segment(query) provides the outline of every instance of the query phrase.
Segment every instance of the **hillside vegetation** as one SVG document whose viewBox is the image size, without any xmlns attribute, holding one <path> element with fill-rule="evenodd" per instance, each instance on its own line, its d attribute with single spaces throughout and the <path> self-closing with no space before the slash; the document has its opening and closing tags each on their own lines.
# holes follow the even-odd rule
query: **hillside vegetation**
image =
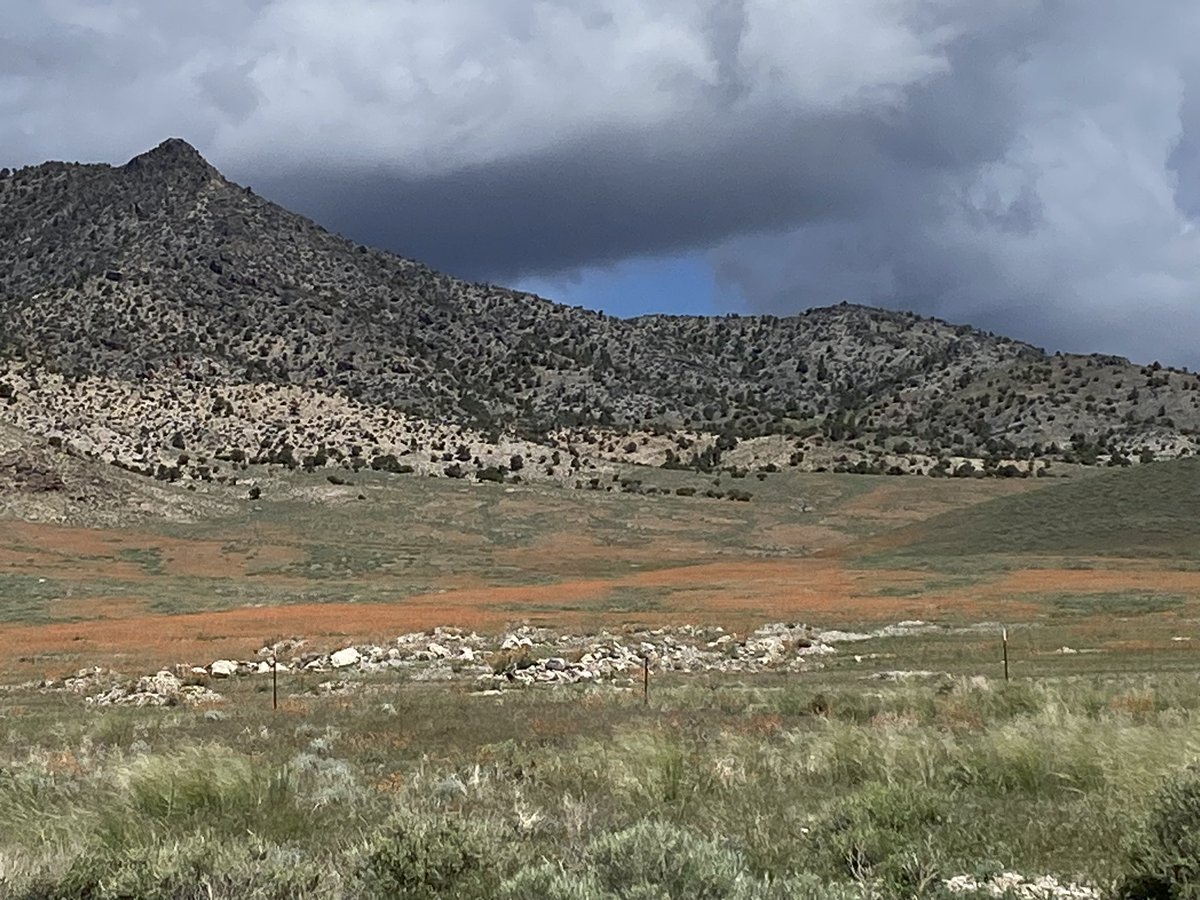
<svg viewBox="0 0 1200 900">
<path fill-rule="evenodd" d="M 225 179 L 189 145 L 175 138 L 121 166 L 51 163 L 0 174 L 0 343 L 11 368 L 0 376 L 0 398 L 20 404 L 13 375 L 42 372 L 140 383 L 282 384 L 479 430 L 486 436 L 508 431 L 542 443 L 567 428 L 639 439 L 685 432 L 709 436 L 659 453 L 654 462 L 713 467 L 742 440 L 770 435 L 786 439 L 769 454 L 750 455 L 747 463 L 842 471 L 940 474 L 1027 474 L 1033 459 L 1122 464 L 1192 452 L 1200 422 L 1200 382 L 1195 375 L 1110 357 L 1049 356 L 1037 348 L 962 326 L 902 313 L 843 304 L 789 316 L 648 316 L 626 321 L 496 286 L 463 282 L 414 262 L 343 239 Z M 44 431 L 28 416 L 21 425 Z"/>
<path fill-rule="evenodd" d="M 1101 473 L 1089 478 L 1055 484 L 1044 489 L 1001 497 L 936 516 L 912 531 L 917 538 L 892 557 L 959 556 L 985 553 L 1053 555 L 1196 558 L 1200 542 L 1200 459 L 1187 458 Z"/>
</svg>

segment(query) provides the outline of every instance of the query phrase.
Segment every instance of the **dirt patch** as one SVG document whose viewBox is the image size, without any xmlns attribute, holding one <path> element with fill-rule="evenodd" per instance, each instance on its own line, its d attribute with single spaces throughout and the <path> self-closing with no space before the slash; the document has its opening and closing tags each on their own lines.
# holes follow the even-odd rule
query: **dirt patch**
<svg viewBox="0 0 1200 900">
<path fill-rule="evenodd" d="M 632 564 L 649 565 L 661 564 L 664 558 L 681 560 L 710 558 L 713 554 L 711 546 L 699 542 L 673 536 L 658 540 L 616 544 L 610 541 L 577 532 L 567 532 L 540 538 L 529 546 L 497 549 L 494 554 L 497 563 L 514 567 L 527 571 L 540 571 L 550 574 L 562 574 L 579 571 L 581 567 L 604 568 L 621 568 Z"/>
<path fill-rule="evenodd" d="M 1046 485 L 1034 479 L 943 480 L 935 492 L 919 479 L 896 479 L 880 485 L 846 500 L 836 508 L 838 515 L 886 520 L 893 524 L 922 521 L 945 512 L 998 497 L 1027 492 Z"/>
<path fill-rule="evenodd" d="M 43 576 L 61 578 L 85 577 L 89 581 L 112 580 L 135 581 L 152 574 L 186 577 L 222 578 L 248 575 L 259 569 L 285 565 L 305 558 L 302 550 L 289 545 L 251 542 L 243 535 L 241 540 L 214 540 L 173 538 L 146 532 L 119 529 L 103 530 L 9 521 L 0 525 L 0 567 L 17 568 Z"/>
<path fill-rule="evenodd" d="M 1027 569 L 1010 573 L 988 587 L 991 593 L 1033 594 L 1053 592 L 1062 593 L 1108 593 L 1122 591 L 1168 592 L 1200 597 L 1200 572 L 1173 570 L 1130 568 L 1105 560 L 1103 568 L 1049 568 Z"/>
<path fill-rule="evenodd" d="M 771 526 L 761 529 L 755 533 L 755 543 L 767 549 L 776 549 L 796 553 L 806 553 L 844 545 L 848 539 L 846 534 L 829 527 L 813 525 L 784 524 Z"/>
</svg>

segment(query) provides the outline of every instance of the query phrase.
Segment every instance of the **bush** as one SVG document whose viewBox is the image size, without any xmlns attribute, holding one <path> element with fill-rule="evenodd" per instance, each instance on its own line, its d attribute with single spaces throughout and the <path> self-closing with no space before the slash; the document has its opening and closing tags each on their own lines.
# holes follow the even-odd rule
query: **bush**
<svg viewBox="0 0 1200 900">
<path fill-rule="evenodd" d="M 1124 900 L 1193 900 L 1200 897 L 1200 763 L 1193 763 L 1162 786 L 1151 800 L 1149 813 L 1143 825 L 1133 840 L 1127 854 L 1127 870 L 1115 894 Z"/>
<path fill-rule="evenodd" d="M 152 847 L 94 850 L 75 857 L 64 869 L 44 871 L 21 887 L 3 894 L 16 900 L 214 900 L 253 898 L 257 900 L 292 900 L 336 896 L 336 887 L 326 871 L 328 867 L 307 859 L 293 848 L 268 845 L 214 843 L 197 834 L 186 839 Z"/>
<path fill-rule="evenodd" d="M 575 873 L 565 870 L 560 864 L 548 862 L 523 868 L 503 884 L 499 896 L 505 900 L 607 900 L 612 896 L 602 888 L 594 876 L 589 873 Z"/>
<path fill-rule="evenodd" d="M 759 879 L 747 874 L 744 859 L 735 851 L 674 824 L 645 820 L 621 831 L 603 834 L 593 839 L 575 867 L 549 861 L 526 867 L 503 884 L 499 896 L 507 900 L 669 900 L 673 898 L 708 900 L 845 900 L 867 896 L 857 885 L 839 884 L 814 876 L 796 876 L 781 880 Z"/>
<path fill-rule="evenodd" d="M 356 879 L 366 897 L 441 898 L 495 897 L 498 879 L 497 874 L 501 843 L 481 827 L 456 818 L 420 817 L 411 813 L 402 813 L 391 818 L 373 837 L 356 871 Z"/>
<path fill-rule="evenodd" d="M 619 897 L 684 897 L 694 900 L 717 900 L 731 895 L 742 871 L 742 861 L 737 853 L 675 825 L 644 820 L 622 831 L 601 836 L 588 848 L 590 866 L 606 890 Z"/>
<path fill-rule="evenodd" d="M 953 804 L 949 795 L 926 788 L 876 784 L 840 802 L 813 826 L 807 850 L 812 854 L 805 869 L 828 877 L 873 880 L 904 895 L 914 896 L 930 887 L 937 879 L 937 866 L 931 846 L 920 838 L 944 822 Z"/>
</svg>

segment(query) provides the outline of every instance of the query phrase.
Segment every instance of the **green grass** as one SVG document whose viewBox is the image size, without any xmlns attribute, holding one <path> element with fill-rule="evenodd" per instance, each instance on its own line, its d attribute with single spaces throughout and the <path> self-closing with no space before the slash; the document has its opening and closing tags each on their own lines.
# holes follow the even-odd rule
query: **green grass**
<svg viewBox="0 0 1200 900">
<path fill-rule="evenodd" d="M 120 551 L 118 555 L 119 559 L 133 563 L 139 566 L 146 575 L 161 575 L 165 574 L 161 552 L 158 548 L 127 548 Z"/>
<path fill-rule="evenodd" d="M 66 596 L 66 586 L 54 579 L 33 575 L 2 573 L 0 577 L 0 621 L 11 622 L 44 623 L 51 620 L 49 601 Z"/>
<path fill-rule="evenodd" d="M 1048 603 L 1055 610 L 1074 615 L 1092 615 L 1129 616 L 1178 610 L 1186 605 L 1188 598 L 1175 594 L 1148 592 L 1106 592 L 1102 593 L 1068 593 L 1051 595 L 1038 600 Z"/>
<path fill-rule="evenodd" d="M 284 711 L 274 714 L 250 681 L 224 683 L 230 697 L 216 718 L 191 709 L 87 711 L 77 700 L 30 693 L 0 723 L 6 738 L 0 756 L 0 856 L 4 896 L 180 896 L 189 879 L 216 896 L 641 897 L 637 884 L 672 884 L 670 897 L 939 897 L 939 880 L 951 874 L 1011 870 L 1107 884 L 1119 878 L 1158 784 L 1200 754 L 1200 696 L 1194 676 L 1013 682 L 958 679 L 928 685 L 876 685 L 662 682 L 647 709 L 634 696 L 606 690 L 524 691 L 497 699 L 368 677 L 346 702 L 306 695 L 299 682 L 287 682 Z M 586 893 L 564 893 L 567 882 L 586 885 Z"/>
<path fill-rule="evenodd" d="M 217 710 L 88 708 L 80 698 L 17 685 L 0 696 L 0 897 L 285 897 L 718 898 L 939 897 L 945 875 L 1012 870 L 1108 885 L 1128 873 L 1140 823 L 1157 810 L 1156 786 L 1200 755 L 1200 661 L 1188 642 L 1187 596 L 1149 591 L 1037 595 L 1046 613 L 1009 629 L 1012 684 L 1001 684 L 999 627 L 871 639 L 845 646 L 804 675 L 655 676 L 648 707 L 632 692 L 603 688 L 513 691 L 493 698 L 393 675 L 356 678 L 348 694 L 320 694 L 327 673 L 283 677 L 283 708 L 273 714 L 267 681 L 235 678 L 216 685 L 228 698 Z M 319 506 L 287 497 L 286 490 L 324 485 L 322 475 L 276 475 L 259 503 L 225 519 L 159 527 L 171 536 L 214 541 L 236 556 L 271 545 L 287 552 L 250 561 L 250 575 L 179 576 L 153 550 L 124 549 L 112 559 L 139 565 L 145 582 L 120 584 L 87 574 L 42 580 L 27 571 L 0 576 L 0 620 L 44 621 L 56 596 L 146 596 L 154 611 L 179 612 L 276 602 L 395 599 L 465 577 L 505 585 L 617 576 L 656 566 L 757 558 L 792 526 L 816 526 L 849 537 L 880 534 L 894 522 L 852 502 L 879 488 L 890 513 L 918 519 L 924 506 L 969 505 L 911 530 L 919 542 L 863 561 L 927 571 L 920 583 L 880 586 L 876 596 L 918 600 L 1030 564 L 1091 566 L 1091 556 L 1153 554 L 1183 568 L 1195 563 L 1200 466 L 1187 460 L 1057 482 L 969 507 L 1004 485 L 786 473 L 735 485 L 755 492 L 753 503 L 463 484 L 368 472 L 354 478 L 366 500 Z M 653 623 L 666 589 L 618 587 L 600 600 L 519 606 L 523 613 L 589 612 Z M 665 471 L 643 480 L 666 487 L 712 479 Z M 890 669 L 934 673 L 899 683 L 872 677 Z M 578 552 L 548 552 L 562 536 L 587 539 Z M 685 547 L 648 559 L 645 547 Z M 855 629 L 854 609 L 838 624 Z"/>
<path fill-rule="evenodd" d="M 1188 458 L 1108 471 L 1021 494 L 997 498 L 933 518 L 918 529 L 913 543 L 885 555 L 890 564 L 903 564 L 905 560 L 990 554 L 1073 555 L 1169 558 L 1195 560 L 1200 554 L 1200 459 Z"/>
</svg>

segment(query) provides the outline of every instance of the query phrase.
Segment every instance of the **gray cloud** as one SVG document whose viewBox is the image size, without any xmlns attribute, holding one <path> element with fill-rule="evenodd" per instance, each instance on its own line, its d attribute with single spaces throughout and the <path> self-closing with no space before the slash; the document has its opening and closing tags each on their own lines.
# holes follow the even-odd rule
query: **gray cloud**
<svg viewBox="0 0 1200 900">
<path fill-rule="evenodd" d="M 1182 36 L 1200 21 L 1190 5 L 1159 3 L 1137 9 L 1112 4 L 1057 3 L 1041 6 L 1004 27 L 964 36 L 949 50 L 950 70 L 912 89 L 897 132 L 880 144 L 892 172 L 866 215 L 834 225 L 802 223 L 770 238 L 734 238 L 711 252 L 723 282 L 741 292 L 751 308 L 787 310 L 800 298 L 845 296 L 865 302 L 912 308 L 981 325 L 1055 348 L 1105 351 L 1196 364 L 1200 358 L 1192 337 L 1200 326 L 1200 236 L 1195 222 L 1197 170 L 1195 131 L 1200 121 L 1188 74 L 1195 71 L 1196 52 Z"/>
<path fill-rule="evenodd" d="M 173 133 L 186 137 L 230 175 L 344 233 L 467 276 L 504 280 L 683 250 L 706 250 L 721 288 L 742 298 L 745 310 L 783 312 L 847 298 L 969 321 L 1049 346 L 1200 364 L 1190 337 L 1200 325 L 1200 54 L 1188 37 L 1200 32 L 1200 10 L 1188 0 L 1017 0 L 999 5 L 962 0 L 795 0 L 473 0 L 382 4 L 368 0 L 259 0 L 254 3 L 46 0 L 10 13 L 0 64 L 0 165 L 60 158 L 122 160 Z"/>
</svg>

